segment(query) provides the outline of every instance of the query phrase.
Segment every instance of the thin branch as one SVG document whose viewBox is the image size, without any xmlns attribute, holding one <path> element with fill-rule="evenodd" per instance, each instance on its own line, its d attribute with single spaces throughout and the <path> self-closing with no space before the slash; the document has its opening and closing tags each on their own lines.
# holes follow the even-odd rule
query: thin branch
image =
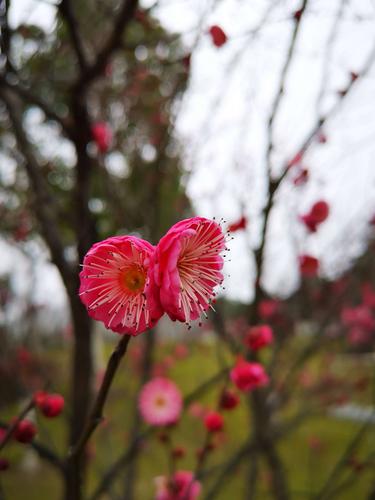
<svg viewBox="0 0 375 500">
<path fill-rule="evenodd" d="M 73 10 L 72 5 L 70 0 L 61 0 L 59 6 L 59 10 L 69 30 L 73 45 L 82 74 L 85 72 L 88 66 L 85 55 L 80 35 L 79 26 Z"/>
<path fill-rule="evenodd" d="M 117 15 L 113 30 L 107 42 L 103 48 L 98 54 L 94 63 L 84 71 L 81 77 L 78 81 L 76 85 L 79 91 L 78 93 L 100 75 L 103 74 L 106 67 L 112 54 L 121 47 L 124 30 L 132 19 L 135 11 L 138 4 L 138 0 L 124 0 L 121 9 Z"/>
<path fill-rule="evenodd" d="M 64 472 L 64 464 L 55 452 L 50 449 L 43 444 L 35 440 L 28 444 L 38 455 L 42 459 L 46 461 L 51 465 Z M 10 427 L 4 422 L 0 422 L 0 428 L 5 430 Z"/>
<path fill-rule="evenodd" d="M 333 468 L 326 481 L 321 489 L 314 498 L 316 500 L 323 500 L 329 498 L 331 489 L 335 482 L 341 472 L 342 468 L 347 464 L 348 460 L 353 454 L 356 448 L 357 448 L 368 429 L 369 425 L 369 420 L 363 424 L 348 444 L 343 453 Z"/>
<path fill-rule="evenodd" d="M 43 99 L 36 95 L 29 89 L 19 82 L 16 83 L 16 76 L 13 77 L 11 81 L 3 75 L 0 75 L 0 88 L 7 88 L 16 94 L 26 102 L 30 104 L 34 105 L 40 108 L 48 119 L 54 121 L 60 125 L 69 137 L 71 136 L 71 130 L 68 121 L 61 116 L 56 113 Z"/>
<path fill-rule="evenodd" d="M 321 105 L 329 79 L 329 72 L 331 65 L 332 54 L 334 46 L 339 30 L 340 25 L 344 14 L 345 8 L 348 4 L 348 0 L 340 0 L 334 21 L 333 21 L 331 30 L 329 35 L 327 41 L 324 51 L 325 56 L 324 61 L 322 72 L 322 76 L 320 88 L 317 99 L 316 108 L 319 112 Z"/>
<path fill-rule="evenodd" d="M 203 500 L 212 500 L 222 491 L 222 487 L 224 483 L 228 476 L 232 473 L 245 457 L 252 453 L 256 451 L 257 447 L 254 441 L 252 440 L 244 445 L 235 453 L 231 456 L 227 462 L 222 465 L 222 469 L 216 480 L 210 488 Z"/>
<path fill-rule="evenodd" d="M 103 416 L 103 410 L 110 388 L 119 365 L 126 352 L 131 336 L 129 335 L 123 335 L 116 348 L 112 353 L 108 362 L 105 374 L 95 402 L 87 420 L 87 423 L 80 437 L 77 442 L 69 452 L 67 459 L 68 461 L 81 454 L 90 437 L 102 420 Z"/>
<path fill-rule="evenodd" d="M 279 85 L 271 110 L 270 116 L 268 122 L 268 143 L 266 155 L 268 170 L 271 171 L 270 157 L 273 147 L 273 126 L 281 101 L 283 95 L 284 95 L 286 80 L 293 57 L 296 45 L 297 36 L 300 28 L 302 18 L 306 8 L 308 0 L 303 0 L 301 7 L 298 12 L 298 16 L 295 16 L 294 27 L 285 61 L 281 72 Z"/>
</svg>

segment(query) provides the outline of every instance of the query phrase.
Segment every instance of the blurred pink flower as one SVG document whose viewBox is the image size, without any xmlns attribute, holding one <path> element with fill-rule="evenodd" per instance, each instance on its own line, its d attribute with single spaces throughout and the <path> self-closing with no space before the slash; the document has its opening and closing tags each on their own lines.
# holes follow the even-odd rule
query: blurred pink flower
<svg viewBox="0 0 375 500">
<path fill-rule="evenodd" d="M 182 399 L 180 391 L 176 384 L 168 379 L 159 377 L 151 380 L 143 386 L 139 396 L 139 409 L 142 417 L 149 425 L 160 426 L 175 424 L 178 420 L 182 410 Z"/>
<path fill-rule="evenodd" d="M 350 327 L 357 327 L 364 330 L 370 331 L 375 328 L 375 319 L 370 308 L 365 305 L 360 305 L 355 307 L 343 307 L 341 313 L 341 321 L 345 326 Z"/>
<path fill-rule="evenodd" d="M 245 343 L 251 350 L 256 351 L 264 347 L 265 347 L 273 342 L 273 332 L 272 328 L 268 325 L 258 325 L 250 328 L 245 338 Z"/>
<path fill-rule="evenodd" d="M 180 343 L 176 345 L 174 352 L 175 357 L 178 359 L 185 359 L 189 354 L 189 350 L 186 344 Z"/>
<path fill-rule="evenodd" d="M 91 317 L 104 323 L 105 327 L 121 334 L 136 335 L 155 325 L 163 313 L 157 301 L 148 301 L 144 292 L 147 281 L 147 274 L 151 256 L 154 250 L 153 246 L 145 240 L 131 236 L 118 236 L 109 238 L 93 245 L 84 258 L 83 269 L 80 274 L 80 296 Z"/>
<path fill-rule="evenodd" d="M 194 403 L 191 403 L 188 409 L 188 413 L 192 416 L 196 418 L 202 418 L 206 412 L 205 408 L 203 407 L 201 403 L 197 402 L 192 402 Z"/>
<path fill-rule="evenodd" d="M 265 299 L 261 301 L 260 300 L 258 307 L 258 312 L 261 318 L 265 320 L 273 318 L 280 310 L 280 305 L 279 301 L 272 299 Z"/>
<path fill-rule="evenodd" d="M 200 494 L 201 490 L 201 485 L 194 477 L 193 473 L 189 471 L 176 471 L 171 480 L 164 476 L 155 477 L 156 491 L 155 500 L 196 500 Z"/>
<path fill-rule="evenodd" d="M 361 290 L 362 294 L 363 304 L 371 308 L 375 308 L 375 291 L 371 283 L 367 282 L 362 284 Z"/>
<path fill-rule="evenodd" d="M 246 392 L 250 391 L 259 387 L 267 385 L 269 381 L 268 375 L 266 374 L 262 365 L 258 363 L 254 362 L 246 362 L 243 358 L 239 357 L 237 360 L 236 364 L 232 369 L 230 373 L 230 377 L 232 381 L 236 386 L 240 390 Z"/>
<path fill-rule="evenodd" d="M 111 145 L 112 139 L 112 131 L 109 125 L 105 122 L 96 122 L 92 127 L 91 131 L 93 139 L 98 149 L 102 153 L 106 153 Z"/>
<path fill-rule="evenodd" d="M 220 254 L 225 248 L 225 238 L 220 226 L 214 221 L 199 217 L 195 217 L 181 221 L 174 225 L 160 241 L 156 248 L 151 264 L 150 273 L 150 286 L 145 290 L 150 304 L 155 302 L 155 309 L 159 308 L 158 301 L 172 320 L 183 321 L 187 323 L 200 317 L 201 313 L 208 309 L 215 295 L 214 288 L 224 280 L 221 271 L 223 264 L 223 259 Z M 159 292 L 159 297 L 155 297 L 155 291 Z"/>
</svg>

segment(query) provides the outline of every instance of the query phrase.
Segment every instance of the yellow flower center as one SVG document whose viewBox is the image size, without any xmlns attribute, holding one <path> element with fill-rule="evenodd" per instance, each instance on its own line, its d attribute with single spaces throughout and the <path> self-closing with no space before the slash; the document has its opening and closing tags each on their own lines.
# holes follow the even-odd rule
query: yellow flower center
<svg viewBox="0 0 375 500">
<path fill-rule="evenodd" d="M 161 396 L 158 396 L 155 400 L 155 405 L 158 407 L 164 407 L 166 402 L 164 397 L 160 395 Z"/>
<path fill-rule="evenodd" d="M 146 274 L 143 268 L 139 266 L 134 266 L 129 268 L 128 268 L 122 272 L 121 277 L 121 282 L 129 291 L 134 292 L 143 291 L 146 279 Z"/>
</svg>

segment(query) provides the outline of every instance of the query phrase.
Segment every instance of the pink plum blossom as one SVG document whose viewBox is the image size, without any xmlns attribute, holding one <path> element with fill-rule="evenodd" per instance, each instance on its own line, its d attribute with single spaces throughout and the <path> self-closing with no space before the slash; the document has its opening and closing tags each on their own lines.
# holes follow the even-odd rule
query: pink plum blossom
<svg viewBox="0 0 375 500">
<path fill-rule="evenodd" d="M 207 310 L 215 296 L 214 288 L 223 282 L 223 277 L 221 270 L 223 266 L 223 259 L 220 254 L 225 248 L 225 237 L 219 224 L 214 221 L 199 217 L 194 217 L 179 222 L 172 227 L 160 241 L 155 250 L 151 264 L 150 283 L 146 291 L 149 301 L 156 303 L 155 308 L 162 307 L 172 320 L 183 321 L 187 323 L 200 317 L 201 313 Z M 155 291 L 159 293 L 155 298 Z"/>
<path fill-rule="evenodd" d="M 149 425 L 160 426 L 170 425 L 177 422 L 180 416 L 182 409 L 182 399 L 180 391 L 176 384 L 172 381 L 166 378 L 160 377 L 156 377 L 145 384 L 142 389 L 139 396 L 139 409 L 142 417 Z"/>
<path fill-rule="evenodd" d="M 145 294 L 145 289 L 148 279 L 147 275 L 151 257 L 155 248 L 148 242 L 134 236 L 120 236 L 109 238 L 93 245 L 84 258 L 83 269 L 80 274 L 80 297 L 92 318 L 103 322 L 105 327 L 121 334 L 136 335 L 155 325 L 163 313 L 157 301 L 148 301 Z"/>
<path fill-rule="evenodd" d="M 200 494 L 201 490 L 200 482 L 194 479 L 193 473 L 189 471 L 176 471 L 174 474 L 172 479 L 162 476 L 155 478 L 156 490 L 155 500 L 196 500 Z"/>
<path fill-rule="evenodd" d="M 268 384 L 269 379 L 262 365 L 256 362 L 246 362 L 243 358 L 239 357 L 236 364 L 232 369 L 230 373 L 230 377 L 232 381 L 240 391 L 247 392 L 266 385 Z"/>
</svg>

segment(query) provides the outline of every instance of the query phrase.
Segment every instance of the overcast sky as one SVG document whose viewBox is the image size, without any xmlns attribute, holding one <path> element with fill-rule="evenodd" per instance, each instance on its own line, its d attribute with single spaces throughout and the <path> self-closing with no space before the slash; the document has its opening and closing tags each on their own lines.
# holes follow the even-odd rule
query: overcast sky
<svg viewBox="0 0 375 500">
<path fill-rule="evenodd" d="M 232 262 L 227 264 L 227 290 L 231 297 L 248 301 L 252 292 L 252 262 L 248 248 L 256 246 L 259 240 L 260 212 L 265 200 L 265 165 L 266 125 L 293 27 L 292 15 L 301 3 L 296 1 L 236 0 L 207 1 L 197 0 L 161 0 L 156 13 L 167 30 L 180 31 L 186 47 L 194 47 L 189 86 L 177 119 L 177 133 L 185 145 L 185 161 L 188 172 L 188 191 L 199 215 L 223 217 L 230 221 L 237 219 L 244 210 L 250 221 L 248 232 L 236 233 L 232 246 Z M 295 188 L 287 178 L 278 196 L 277 208 L 272 216 L 264 282 L 270 292 L 286 295 L 296 287 L 299 279 L 296 264 L 298 253 L 310 252 L 322 261 L 322 273 L 331 277 L 346 267 L 351 259 L 361 252 L 368 227 L 367 221 L 375 210 L 375 70 L 358 82 L 335 117 L 323 128 L 328 140 L 325 144 L 314 144 L 307 153 L 303 164 L 310 169 L 310 180 L 305 187 Z M 285 93 L 275 125 L 274 140 L 273 170 L 276 175 L 285 161 L 292 157 L 321 112 L 326 112 L 338 99 L 337 92 L 347 84 L 350 71 L 360 72 L 375 41 L 375 2 L 368 0 L 313 0 L 302 22 L 295 55 L 287 77 Z M 41 24 L 48 30 L 54 23 L 54 8 L 39 0 L 18 0 L 13 2 L 12 23 L 26 22 Z M 306 212 L 314 201 L 322 198 L 329 202 L 332 210 L 329 219 L 315 235 L 308 237 L 298 221 L 298 214 Z M 206 30 L 213 24 L 220 24 L 229 37 L 228 43 L 219 49 L 213 46 Z M 39 300 L 51 300 L 46 283 L 57 283 L 58 279 L 43 263 L 43 275 L 50 278 L 40 280 Z M 332 31 L 342 2 L 344 6 L 338 30 Z M 56 297 L 63 296 L 57 289 Z M 153 3 L 144 1 L 144 7 Z"/>
</svg>

